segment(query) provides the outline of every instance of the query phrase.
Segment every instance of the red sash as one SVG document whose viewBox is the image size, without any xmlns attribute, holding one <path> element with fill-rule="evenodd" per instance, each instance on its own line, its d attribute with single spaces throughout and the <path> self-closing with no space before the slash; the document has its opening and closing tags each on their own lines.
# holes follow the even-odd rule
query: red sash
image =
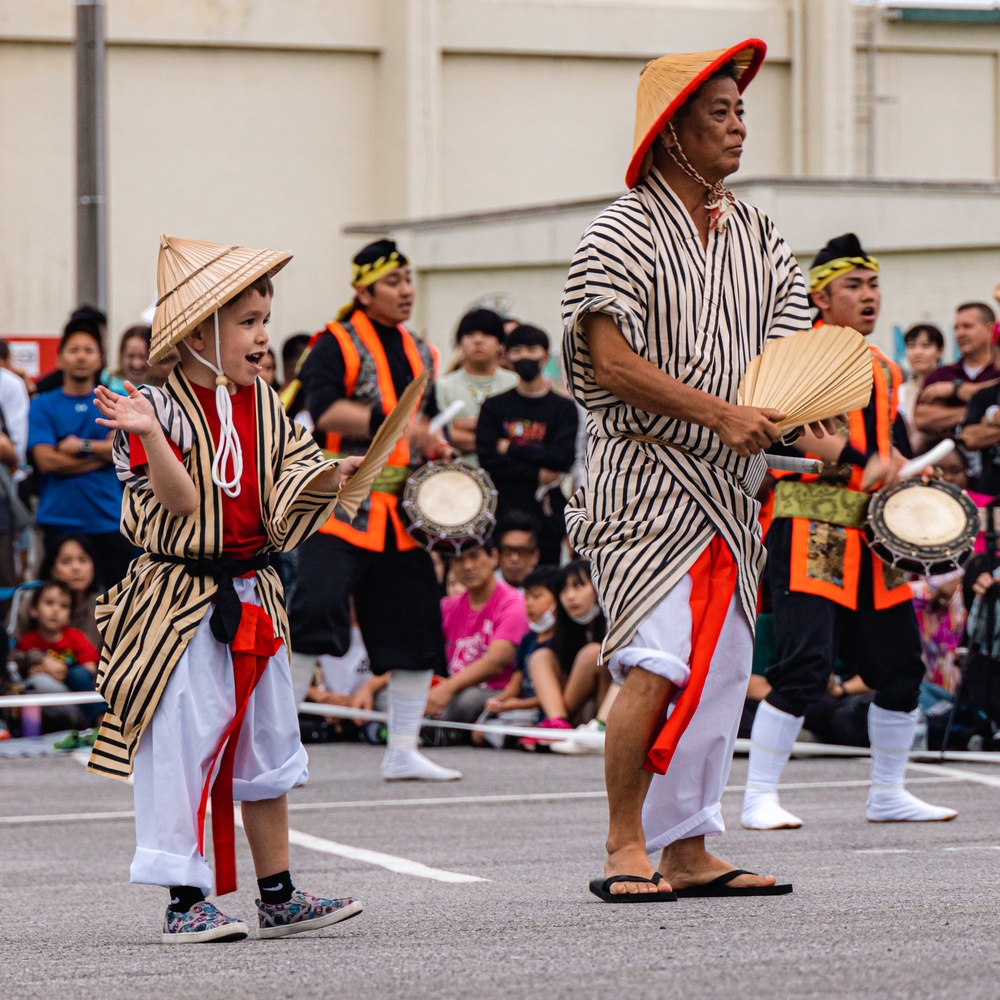
<svg viewBox="0 0 1000 1000">
<path fill-rule="evenodd" d="M 233 788 L 233 767 L 242 724 L 251 696 L 271 658 L 280 647 L 282 639 L 274 637 L 274 626 L 266 612 L 258 605 L 242 603 L 240 624 L 232 644 L 236 713 L 225 732 L 213 757 L 203 789 L 198 813 L 199 847 L 203 855 L 205 846 L 205 821 L 208 799 L 211 794 L 213 845 L 216 874 L 216 894 L 223 895 L 237 889 L 236 872 Z M 221 763 L 213 784 L 212 777 L 221 754 Z"/>
<path fill-rule="evenodd" d="M 678 698 L 674 708 L 649 752 L 644 766 L 646 770 L 660 774 L 665 774 L 679 742 L 698 706 L 709 668 L 727 615 L 738 578 L 738 568 L 728 547 L 719 535 L 715 535 L 691 569 L 692 585 L 690 600 L 692 619 L 692 645 L 689 682 Z"/>
</svg>

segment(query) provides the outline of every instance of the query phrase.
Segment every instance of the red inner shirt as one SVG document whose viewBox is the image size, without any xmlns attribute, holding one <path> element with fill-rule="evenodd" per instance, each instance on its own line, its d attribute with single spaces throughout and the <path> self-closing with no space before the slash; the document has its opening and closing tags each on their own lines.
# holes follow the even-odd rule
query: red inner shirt
<svg viewBox="0 0 1000 1000">
<path fill-rule="evenodd" d="M 234 428 L 242 446 L 243 469 L 240 481 L 241 491 L 237 498 L 221 493 L 223 525 L 223 551 L 226 556 L 237 559 L 246 559 L 256 554 L 267 542 L 261 511 L 256 463 L 255 390 L 251 387 L 241 387 L 231 397 Z M 204 411 L 213 441 L 218 446 L 220 435 L 220 422 L 216 407 L 215 390 L 191 384 Z M 137 472 L 149 462 L 141 439 L 136 435 L 130 435 L 130 464 L 133 472 Z M 169 441 L 177 457 L 182 457 L 175 443 Z"/>
</svg>

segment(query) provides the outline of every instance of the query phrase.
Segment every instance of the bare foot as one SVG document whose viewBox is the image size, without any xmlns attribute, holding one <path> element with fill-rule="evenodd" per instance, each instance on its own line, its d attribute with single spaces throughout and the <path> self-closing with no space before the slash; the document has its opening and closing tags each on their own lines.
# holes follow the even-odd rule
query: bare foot
<svg viewBox="0 0 1000 1000">
<path fill-rule="evenodd" d="M 735 866 L 707 852 L 702 844 L 697 845 L 689 841 L 680 841 L 663 849 L 658 869 L 674 888 L 687 888 L 706 884 L 726 873 L 735 870 Z M 742 888 L 754 886 L 770 886 L 776 884 L 776 877 L 772 875 L 762 876 L 748 873 L 738 876 L 729 885 L 734 888 Z"/>
<path fill-rule="evenodd" d="M 654 876 L 654 870 L 644 846 L 645 845 L 633 845 L 609 852 L 604 868 L 605 878 L 623 875 L 632 875 L 650 879 Z M 609 889 L 612 894 L 670 892 L 672 887 L 665 878 L 657 884 L 649 882 L 620 882 L 612 884 Z"/>
</svg>

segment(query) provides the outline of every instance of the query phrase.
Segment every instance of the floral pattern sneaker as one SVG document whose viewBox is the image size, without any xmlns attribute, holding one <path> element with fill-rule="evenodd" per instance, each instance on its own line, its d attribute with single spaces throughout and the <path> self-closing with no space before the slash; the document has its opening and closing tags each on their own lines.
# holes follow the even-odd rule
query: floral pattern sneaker
<svg viewBox="0 0 1000 1000">
<path fill-rule="evenodd" d="M 248 936 L 248 926 L 242 921 L 226 915 L 210 902 L 204 901 L 194 904 L 188 912 L 166 911 L 162 936 L 163 943 L 178 944 L 242 940 Z"/>
<path fill-rule="evenodd" d="M 256 900 L 261 938 L 275 938 L 318 929 L 352 917 L 362 912 L 363 904 L 351 898 L 329 899 L 314 896 L 301 890 L 295 889 L 288 903 L 266 904 L 260 900 Z"/>
</svg>

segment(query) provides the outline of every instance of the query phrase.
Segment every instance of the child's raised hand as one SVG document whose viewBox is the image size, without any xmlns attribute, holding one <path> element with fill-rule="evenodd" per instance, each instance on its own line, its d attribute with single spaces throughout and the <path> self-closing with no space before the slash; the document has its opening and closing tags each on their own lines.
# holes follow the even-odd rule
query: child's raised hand
<svg viewBox="0 0 1000 1000">
<path fill-rule="evenodd" d="M 125 380 L 124 387 L 128 395 L 124 396 L 113 392 L 103 385 L 98 385 L 95 389 L 95 404 L 103 416 L 95 421 L 109 428 L 143 436 L 153 431 L 157 425 L 155 412 L 149 400 L 139 392 L 133 383 Z"/>
</svg>

